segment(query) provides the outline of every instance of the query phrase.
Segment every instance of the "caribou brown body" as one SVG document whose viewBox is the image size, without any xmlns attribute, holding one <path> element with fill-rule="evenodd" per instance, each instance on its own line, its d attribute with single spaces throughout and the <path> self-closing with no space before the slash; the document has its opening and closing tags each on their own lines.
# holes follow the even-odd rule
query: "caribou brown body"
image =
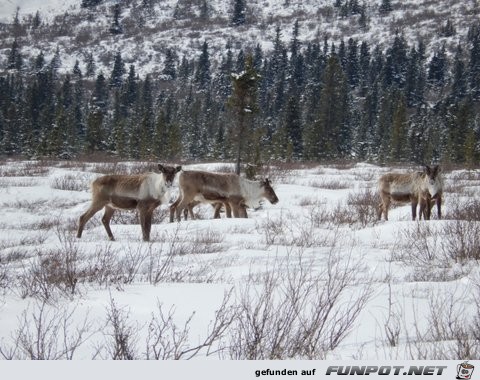
<svg viewBox="0 0 480 380">
<path fill-rule="evenodd" d="M 175 203 L 170 207 L 170 220 L 173 221 L 175 212 L 178 222 L 182 211 L 189 206 L 192 202 L 217 203 L 227 204 L 231 207 L 234 217 L 248 217 L 246 211 L 246 207 L 257 207 L 261 199 L 266 198 L 273 204 L 277 203 L 278 199 L 268 179 L 260 181 L 254 181 L 248 180 L 235 174 L 213 173 L 202 171 L 183 171 L 179 176 L 179 188 L 180 192 L 179 197 Z"/>
<path fill-rule="evenodd" d="M 167 203 L 168 189 L 171 187 L 176 174 L 181 170 L 180 166 L 175 167 L 159 165 L 158 166 L 160 173 L 149 173 L 137 175 L 108 175 L 100 177 L 93 181 L 92 186 L 92 202 L 89 209 L 80 217 L 77 238 L 81 237 L 85 225 L 90 218 L 101 209 L 105 208 L 104 216 L 102 218 L 102 222 L 111 241 L 115 239 L 110 228 L 110 221 L 116 209 L 125 210 L 137 209 L 139 213 L 140 224 L 144 241 L 149 241 L 150 235 L 153 212 L 162 202 Z"/>
<path fill-rule="evenodd" d="M 436 199 L 440 217 L 442 182 L 440 175 L 439 177 L 440 170 L 438 166 L 431 168 L 427 165 L 423 172 L 403 173 L 388 173 L 382 176 L 379 181 L 379 191 L 381 199 L 378 212 L 378 219 L 380 219 L 383 213 L 385 220 L 388 220 L 388 212 L 391 201 L 406 203 L 410 201 L 412 209 L 412 220 L 416 219 L 417 206 L 420 202 L 420 210 L 419 217 L 423 215 L 425 219 L 430 219 L 430 204 L 432 199 Z"/>
</svg>

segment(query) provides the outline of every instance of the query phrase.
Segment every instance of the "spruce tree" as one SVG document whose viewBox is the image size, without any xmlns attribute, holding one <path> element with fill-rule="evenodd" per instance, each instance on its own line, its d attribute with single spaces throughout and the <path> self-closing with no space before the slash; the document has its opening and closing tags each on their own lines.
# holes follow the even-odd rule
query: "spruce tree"
<svg viewBox="0 0 480 380">
<path fill-rule="evenodd" d="M 364 31 L 368 30 L 368 22 L 369 20 L 366 14 L 366 7 L 364 3 L 360 8 L 360 16 L 358 21 L 360 28 L 364 30 Z"/>
<path fill-rule="evenodd" d="M 122 57 L 120 51 L 115 54 L 113 66 L 110 78 L 110 86 L 116 88 L 120 88 L 123 82 L 123 77 L 125 73 L 125 69 Z"/>
<path fill-rule="evenodd" d="M 305 129 L 304 141 L 305 149 L 305 155 L 307 159 L 318 159 L 322 158 L 331 159 L 340 157 L 348 153 L 349 149 L 350 132 L 346 123 L 346 120 L 349 113 L 347 91 L 347 79 L 343 71 L 337 56 L 333 55 L 328 59 L 326 68 L 322 76 L 322 87 L 319 97 L 318 113 L 316 121 Z"/>
<path fill-rule="evenodd" d="M 170 80 L 175 80 L 177 75 L 176 70 L 175 64 L 176 58 L 174 51 L 172 49 L 168 48 L 166 51 L 165 56 L 164 67 L 162 71 L 162 73 L 165 77 L 165 79 Z"/>
<path fill-rule="evenodd" d="M 96 78 L 94 90 L 92 94 L 92 104 L 106 114 L 108 103 L 108 91 L 105 77 L 102 72 Z"/>
<path fill-rule="evenodd" d="M 111 24 L 109 28 L 109 32 L 112 34 L 116 35 L 121 34 L 123 33 L 123 29 L 120 24 L 120 19 L 121 11 L 120 4 L 118 3 L 113 6 L 112 13 L 113 13 L 112 17 L 113 19 Z"/>
<path fill-rule="evenodd" d="M 454 59 L 453 68 L 452 97 L 457 101 L 462 99 L 466 96 L 467 92 L 467 85 L 466 70 L 465 65 L 463 61 L 463 53 L 462 46 L 459 44 L 457 47 Z"/>
<path fill-rule="evenodd" d="M 381 14 L 385 15 L 389 13 L 393 10 L 390 0 L 382 0 L 380 6 L 379 5 L 379 10 Z"/>
<path fill-rule="evenodd" d="M 109 143 L 115 153 L 120 157 L 127 157 L 127 139 L 125 131 L 125 116 L 122 110 L 121 99 L 120 91 L 117 89 L 114 92 L 113 103 L 112 128 L 111 126 L 112 133 L 110 137 L 112 139 Z"/>
<path fill-rule="evenodd" d="M 8 56 L 7 63 L 7 69 L 10 69 L 21 70 L 23 65 L 23 58 L 20 52 L 20 48 L 16 38 L 15 38 L 12 44 L 12 46 Z"/>
<path fill-rule="evenodd" d="M 93 55 L 91 52 L 87 54 L 86 61 L 86 74 L 85 72 L 86 77 L 92 77 L 95 75 L 96 67 L 95 61 L 93 57 Z"/>
<path fill-rule="evenodd" d="M 33 30 L 37 30 L 41 25 L 41 19 L 39 11 L 37 10 L 34 17 L 32 21 L 32 28 Z"/>
<path fill-rule="evenodd" d="M 169 150 L 169 132 L 166 118 L 164 110 L 160 110 L 155 123 L 155 131 L 154 131 L 152 148 L 153 154 L 157 159 L 165 160 L 170 158 Z"/>
<path fill-rule="evenodd" d="M 351 38 L 350 38 L 347 45 L 346 68 L 346 72 L 349 84 L 352 88 L 358 86 L 360 73 L 359 72 L 360 68 L 359 67 L 358 46 L 357 41 Z"/>
<path fill-rule="evenodd" d="M 127 78 L 123 87 L 122 86 L 121 107 L 121 114 L 124 118 L 133 111 L 133 106 L 137 100 L 138 94 L 138 78 L 135 72 L 135 66 L 130 64 L 129 72 Z"/>
<path fill-rule="evenodd" d="M 95 152 L 102 151 L 104 147 L 104 142 L 103 123 L 104 119 L 103 114 L 98 108 L 94 108 L 90 110 L 87 120 L 86 140 L 86 144 L 85 148 L 87 153 L 91 153 Z"/>
<path fill-rule="evenodd" d="M 149 158 L 152 154 L 152 137 L 154 134 L 154 123 L 153 100 L 152 87 L 150 75 L 147 75 L 144 80 L 141 93 L 139 109 L 140 125 L 140 131 L 139 152 L 140 158 Z"/>
<path fill-rule="evenodd" d="M 231 23 L 235 26 L 237 26 L 245 24 L 246 20 L 246 0 L 233 0 L 233 11 L 231 19 Z"/>
<path fill-rule="evenodd" d="M 259 77 L 253 66 L 253 58 L 250 54 L 246 59 L 245 66 L 245 70 L 241 73 L 232 75 L 233 88 L 231 97 L 229 99 L 229 104 L 233 113 L 235 127 L 233 137 L 236 148 L 236 161 L 235 172 L 240 175 L 241 163 L 243 158 L 244 150 L 247 146 L 248 136 L 251 135 L 252 122 L 254 114 L 257 112 L 257 92 Z"/>
<path fill-rule="evenodd" d="M 205 40 L 202 46 L 202 51 L 198 61 L 196 70 L 195 75 L 195 81 L 201 91 L 207 91 L 210 84 L 211 77 L 210 66 L 210 61 L 208 49 L 208 44 Z"/>
<path fill-rule="evenodd" d="M 302 134 L 303 132 L 301 116 L 301 111 L 299 101 L 299 97 L 293 96 L 289 98 L 286 106 L 285 119 L 285 128 L 287 136 L 287 146 L 290 145 L 292 152 L 292 158 L 299 159 L 302 157 L 303 149 Z"/>
<path fill-rule="evenodd" d="M 468 32 L 469 50 L 468 76 L 470 91 L 471 95 L 477 100 L 480 100 L 480 24 L 477 23 L 470 27 Z"/>
<path fill-rule="evenodd" d="M 445 78 L 448 68 L 447 66 L 446 49 L 444 44 L 441 49 L 437 52 L 435 52 L 429 64 L 428 69 L 428 82 L 432 85 L 436 87 L 442 87 L 445 83 Z"/>
<path fill-rule="evenodd" d="M 396 162 L 409 160 L 408 143 L 408 134 L 407 113 L 406 102 L 402 94 L 398 93 L 395 96 L 394 115 L 393 113 L 390 142 L 390 160 Z"/>
<path fill-rule="evenodd" d="M 34 70 L 37 72 L 41 71 L 44 68 L 45 64 L 45 58 L 42 50 L 37 56 L 35 59 L 34 64 Z"/>
</svg>

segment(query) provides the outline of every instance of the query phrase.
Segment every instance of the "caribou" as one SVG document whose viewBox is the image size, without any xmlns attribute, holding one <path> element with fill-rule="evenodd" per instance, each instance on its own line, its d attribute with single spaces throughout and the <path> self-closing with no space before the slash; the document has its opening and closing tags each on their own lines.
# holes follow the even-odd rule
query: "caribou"
<svg viewBox="0 0 480 380">
<path fill-rule="evenodd" d="M 92 201 L 88 210 L 80 217 L 79 222 L 77 237 L 81 238 L 84 227 L 90 218 L 103 208 L 106 208 L 102 218 L 102 222 L 109 238 L 113 241 L 114 237 L 110 228 L 110 221 L 116 209 L 125 210 L 138 209 L 139 217 L 144 242 L 149 241 L 152 221 L 153 211 L 162 203 L 168 203 L 168 194 L 177 173 L 181 170 L 181 166 L 172 167 L 158 164 L 159 173 L 149 173 L 134 175 L 106 175 L 98 178 L 93 181 L 91 186 L 92 194 Z"/>
<path fill-rule="evenodd" d="M 425 220 L 429 220 L 431 216 L 431 210 L 436 203 L 437 209 L 437 215 L 438 219 L 442 219 L 442 214 L 441 209 L 443 193 L 443 179 L 441 175 L 441 168 L 437 165 L 431 168 L 428 166 L 425 167 L 425 176 L 424 187 L 420 194 L 419 202 L 420 206 L 419 213 L 419 219 L 423 216 Z"/>
<path fill-rule="evenodd" d="M 183 171 L 179 176 L 179 197 L 170 208 L 170 221 L 173 222 L 175 216 L 179 222 L 181 219 L 181 212 L 194 202 L 200 202 L 204 203 L 229 205 L 235 218 L 248 218 L 246 207 L 256 208 L 264 197 L 273 204 L 278 203 L 278 198 L 273 189 L 269 180 L 252 181 L 234 174 L 214 173 L 202 171 Z M 227 214 L 228 217 L 228 207 L 226 206 Z"/>
<path fill-rule="evenodd" d="M 411 202 L 412 218 L 415 221 L 417 214 L 417 207 L 420 203 L 419 218 L 423 215 L 425 219 L 430 219 L 431 200 L 437 201 L 438 215 L 441 219 L 441 205 L 443 182 L 440 173 L 440 169 L 438 165 L 433 167 L 425 166 L 424 171 L 419 171 L 411 173 L 388 173 L 380 177 L 379 182 L 379 190 L 381 201 L 378 211 L 378 219 L 380 220 L 383 213 L 385 220 L 388 220 L 388 212 L 391 201 L 406 203 Z"/>
</svg>

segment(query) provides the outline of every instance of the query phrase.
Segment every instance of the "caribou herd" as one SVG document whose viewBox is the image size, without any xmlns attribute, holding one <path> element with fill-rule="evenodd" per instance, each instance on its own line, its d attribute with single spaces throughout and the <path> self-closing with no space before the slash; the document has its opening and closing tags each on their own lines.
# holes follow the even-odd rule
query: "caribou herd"
<svg viewBox="0 0 480 380">
<path fill-rule="evenodd" d="M 153 172 L 135 175 L 104 175 L 94 180 L 91 185 L 92 201 L 87 211 L 80 216 L 77 237 L 80 238 L 86 223 L 100 210 L 104 208 L 104 214 L 101 220 L 110 240 L 115 240 L 109 225 L 115 210 L 137 210 L 144 241 L 149 241 L 154 210 L 159 206 L 169 202 L 169 191 L 178 176 L 179 194 L 177 200 L 170 205 L 170 222 L 181 221 L 182 210 L 185 219 L 189 216 L 194 219 L 192 208 L 201 203 L 211 204 L 214 208 L 214 218 L 220 218 L 220 209 L 225 208 L 227 217 L 241 218 L 247 218 L 247 208 L 257 208 L 262 200 L 266 199 L 272 204 L 276 204 L 279 200 L 268 179 L 256 180 L 249 180 L 236 174 L 211 172 L 194 170 L 183 170 L 181 166 L 170 166 L 158 164 L 158 173 Z M 379 193 L 381 201 L 378 207 L 378 219 L 384 218 L 388 221 L 388 211 L 392 201 L 397 202 L 411 203 L 413 221 L 417 216 L 417 206 L 419 206 L 419 218 L 430 219 L 432 206 L 437 205 L 437 217 L 441 218 L 443 183 L 440 166 L 425 166 L 423 171 L 408 173 L 386 173 L 379 178 Z"/>
<path fill-rule="evenodd" d="M 135 175 L 106 175 L 95 179 L 92 183 L 92 201 L 88 210 L 80 216 L 77 237 L 81 237 L 85 225 L 90 218 L 104 207 L 102 222 L 109 238 L 113 241 L 114 237 L 110 228 L 110 221 L 116 209 L 125 210 L 137 209 L 144 241 L 149 241 L 153 214 L 154 210 L 163 203 L 168 203 L 169 193 L 177 173 L 181 172 L 179 176 L 179 198 L 170 206 L 171 222 L 175 215 L 180 222 L 182 210 L 188 210 L 193 217 L 192 207 L 200 203 L 211 203 L 215 208 L 214 218 L 220 217 L 220 209 L 224 204 L 228 218 L 233 210 L 234 217 L 247 218 L 246 207 L 259 207 L 261 199 L 265 198 L 273 204 L 277 203 L 278 199 L 268 179 L 253 181 L 234 174 L 226 174 L 187 170 L 183 171 L 181 166 L 166 166 L 158 164 L 159 173 L 150 173 Z"/>
</svg>

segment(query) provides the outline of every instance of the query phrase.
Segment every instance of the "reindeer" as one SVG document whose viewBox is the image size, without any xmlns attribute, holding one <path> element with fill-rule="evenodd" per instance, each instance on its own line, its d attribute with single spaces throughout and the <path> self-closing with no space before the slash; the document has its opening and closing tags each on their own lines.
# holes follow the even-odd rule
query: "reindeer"
<svg viewBox="0 0 480 380">
<path fill-rule="evenodd" d="M 431 168 L 428 166 L 425 167 L 425 176 L 424 187 L 420 193 L 419 202 L 420 206 L 419 211 L 419 220 L 423 216 L 425 220 L 429 220 L 431 216 L 431 210 L 436 203 L 437 207 L 437 213 L 438 219 L 442 218 L 441 208 L 443 192 L 443 179 L 441 175 L 441 168 L 437 165 Z"/>
<path fill-rule="evenodd" d="M 379 189 L 381 200 L 378 212 L 378 219 L 380 220 L 383 213 L 386 221 L 388 218 L 388 211 L 391 201 L 401 202 L 405 203 L 410 202 L 412 210 L 412 220 L 416 219 L 417 206 L 420 202 L 420 218 L 423 213 L 424 218 L 430 219 L 430 206 L 426 207 L 427 201 L 429 205 L 433 196 L 438 202 L 436 207 L 440 207 L 441 201 L 441 189 L 439 197 L 438 189 L 442 188 L 441 179 L 438 175 L 439 171 L 438 165 L 432 169 L 426 165 L 423 172 L 404 173 L 388 173 L 382 176 L 379 181 Z"/>
<path fill-rule="evenodd" d="M 176 174 L 181 170 L 181 166 L 173 167 L 159 164 L 158 168 L 161 174 L 155 173 L 148 173 L 136 175 L 106 175 L 95 179 L 92 183 L 92 202 L 89 209 L 80 217 L 77 238 L 81 237 L 85 225 L 90 218 L 101 209 L 106 208 L 102 218 L 102 222 L 108 235 L 110 240 L 114 241 L 114 237 L 110 228 L 110 221 L 116 209 L 127 210 L 137 209 L 139 213 L 140 224 L 142 229 L 143 241 L 149 241 L 153 211 L 163 202 L 168 202 L 168 191 L 172 184 Z"/>
<path fill-rule="evenodd" d="M 260 181 L 252 181 L 234 174 L 213 173 L 201 171 L 183 171 L 179 177 L 179 184 L 180 192 L 179 197 L 170 209 L 170 221 L 173 222 L 175 212 L 177 220 L 180 221 L 181 212 L 193 202 L 214 203 L 220 203 L 227 204 L 231 207 L 234 217 L 239 217 L 248 218 L 246 207 L 257 207 L 262 198 L 266 198 L 273 204 L 277 203 L 278 199 L 268 179 Z"/>
</svg>

